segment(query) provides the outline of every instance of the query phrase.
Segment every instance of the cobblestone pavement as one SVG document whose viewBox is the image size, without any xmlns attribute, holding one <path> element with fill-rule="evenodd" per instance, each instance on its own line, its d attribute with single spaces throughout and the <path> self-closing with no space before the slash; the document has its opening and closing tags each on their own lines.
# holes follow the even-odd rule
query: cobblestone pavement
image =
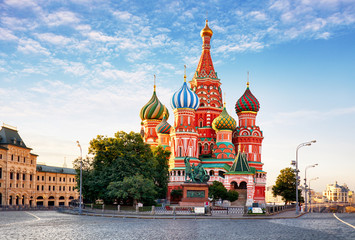
<svg viewBox="0 0 355 240">
<path fill-rule="evenodd" d="M 355 239 L 355 229 L 339 221 L 331 214 L 308 214 L 298 218 L 290 219 L 178 219 L 147 219 L 117 218 L 86 216 L 82 216 L 58 213 L 53 211 L 33 211 L 29 212 L 0 212 L 0 239 L 90 239 L 201 239 L 205 240 L 210 239 L 295 239 Z M 355 214 L 336 214 L 340 219 L 354 225 L 355 223 Z"/>
</svg>

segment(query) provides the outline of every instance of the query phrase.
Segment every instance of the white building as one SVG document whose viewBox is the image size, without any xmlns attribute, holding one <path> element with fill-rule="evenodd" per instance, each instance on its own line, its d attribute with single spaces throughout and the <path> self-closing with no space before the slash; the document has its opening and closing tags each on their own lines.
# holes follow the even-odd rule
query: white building
<svg viewBox="0 0 355 240">
<path fill-rule="evenodd" d="M 323 197 L 327 199 L 330 202 L 349 202 L 349 203 L 353 202 L 353 192 L 349 190 L 349 189 L 346 184 L 344 184 L 341 186 L 337 184 L 337 182 L 334 183 L 336 184 L 328 184 L 326 189 L 327 190 L 323 191 Z"/>
</svg>

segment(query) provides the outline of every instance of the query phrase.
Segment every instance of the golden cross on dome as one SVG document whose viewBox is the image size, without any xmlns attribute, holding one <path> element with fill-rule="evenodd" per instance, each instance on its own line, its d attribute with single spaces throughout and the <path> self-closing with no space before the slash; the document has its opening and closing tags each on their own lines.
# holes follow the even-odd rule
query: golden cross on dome
<svg viewBox="0 0 355 240">
<path fill-rule="evenodd" d="M 249 88 L 249 70 L 247 73 L 247 88 Z"/>
<path fill-rule="evenodd" d="M 154 73 L 154 93 L 156 90 L 156 75 Z"/>
<path fill-rule="evenodd" d="M 186 82 L 186 65 L 184 65 L 184 82 Z"/>
</svg>

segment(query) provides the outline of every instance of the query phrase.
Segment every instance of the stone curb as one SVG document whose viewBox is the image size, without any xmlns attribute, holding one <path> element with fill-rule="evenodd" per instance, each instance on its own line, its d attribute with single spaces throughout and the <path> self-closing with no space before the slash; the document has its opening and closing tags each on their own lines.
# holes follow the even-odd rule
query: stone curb
<svg viewBox="0 0 355 240">
<path fill-rule="evenodd" d="M 281 216 L 277 217 L 277 215 L 267 216 L 261 217 L 263 216 L 241 216 L 237 217 L 229 216 L 231 217 L 221 216 L 220 217 L 214 216 L 188 216 L 180 215 L 176 216 L 168 215 L 138 215 L 132 214 L 122 215 L 105 214 L 87 213 L 83 213 L 80 215 L 87 216 L 103 217 L 114 218 L 126 218 L 147 219 L 189 219 L 193 220 L 202 219 L 226 219 L 233 220 L 256 219 L 260 220 L 261 219 L 289 219 L 298 218 L 302 216 L 307 213 L 302 213 L 297 216 Z M 59 212 L 61 213 L 75 215 L 79 215 L 79 213 L 73 212 Z"/>
</svg>

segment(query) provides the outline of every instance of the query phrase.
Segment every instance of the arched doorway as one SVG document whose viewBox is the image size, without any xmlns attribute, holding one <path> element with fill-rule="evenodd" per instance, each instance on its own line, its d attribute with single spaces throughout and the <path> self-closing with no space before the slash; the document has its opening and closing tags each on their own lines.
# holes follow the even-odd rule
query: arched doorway
<svg viewBox="0 0 355 240">
<path fill-rule="evenodd" d="M 36 204 L 38 206 L 43 206 L 44 204 L 43 205 L 44 201 L 43 203 L 43 198 L 44 197 L 41 196 L 37 197 L 36 201 L 37 199 Z"/>
<path fill-rule="evenodd" d="M 17 194 L 16 199 L 16 205 L 19 205 L 19 196 Z"/>
<path fill-rule="evenodd" d="M 13 203 L 13 197 L 11 195 L 9 198 L 9 205 L 12 205 Z"/>
<path fill-rule="evenodd" d="M 233 181 L 232 183 L 231 181 L 231 189 L 238 189 L 238 185 L 237 182 Z"/>
<path fill-rule="evenodd" d="M 0 193 L 0 207 L 2 204 L 2 193 Z"/>
<path fill-rule="evenodd" d="M 22 205 L 25 205 L 25 195 L 22 195 Z"/>
<path fill-rule="evenodd" d="M 48 206 L 54 206 L 55 204 L 55 197 L 54 196 L 50 196 L 48 199 Z"/>
<path fill-rule="evenodd" d="M 247 189 L 247 183 L 244 181 L 242 181 L 239 185 L 239 189 Z"/>
<path fill-rule="evenodd" d="M 59 206 L 64 206 L 65 204 L 65 197 L 64 196 L 60 196 L 59 199 Z"/>
</svg>

